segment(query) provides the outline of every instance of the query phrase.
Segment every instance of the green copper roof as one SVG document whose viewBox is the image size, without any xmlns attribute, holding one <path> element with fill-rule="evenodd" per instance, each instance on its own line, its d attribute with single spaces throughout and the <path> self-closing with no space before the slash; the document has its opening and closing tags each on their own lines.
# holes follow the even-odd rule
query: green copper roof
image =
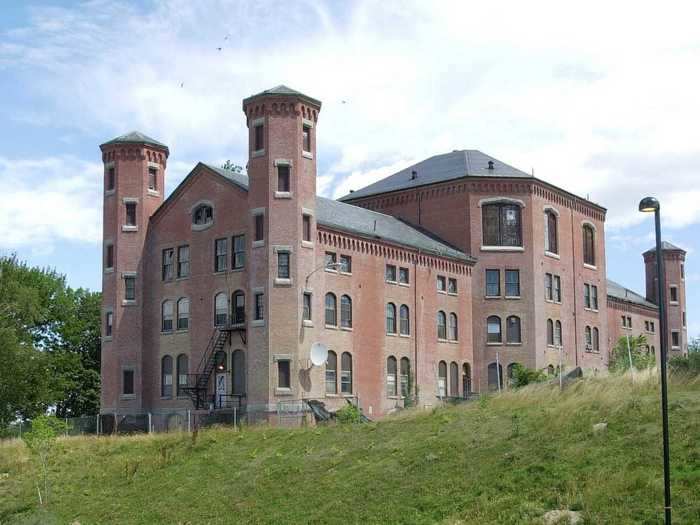
<svg viewBox="0 0 700 525">
<path fill-rule="evenodd" d="M 296 96 L 313 104 L 321 106 L 321 102 L 318 100 L 308 96 L 285 85 L 278 85 L 278 86 L 268 89 L 254 95 L 248 97 L 243 100 L 244 107 L 249 101 L 262 96 L 286 96 Z"/>
<path fill-rule="evenodd" d="M 142 144 L 148 144 L 162 148 L 169 152 L 168 146 L 138 131 L 132 131 L 123 135 L 121 135 L 101 145 L 103 146 L 113 144 L 125 144 L 129 143 Z"/>
</svg>

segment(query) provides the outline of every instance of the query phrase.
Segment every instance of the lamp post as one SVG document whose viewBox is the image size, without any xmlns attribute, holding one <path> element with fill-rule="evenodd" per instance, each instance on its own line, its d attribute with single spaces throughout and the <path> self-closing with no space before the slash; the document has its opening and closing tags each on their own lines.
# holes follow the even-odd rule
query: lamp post
<svg viewBox="0 0 700 525">
<path fill-rule="evenodd" d="M 667 382 L 667 362 L 668 330 L 667 324 L 665 299 L 666 295 L 661 241 L 660 208 L 659 201 L 653 197 L 646 197 L 639 202 L 639 211 L 647 213 L 653 212 L 655 217 L 656 257 L 657 289 L 657 299 L 659 308 L 660 336 L 661 384 L 663 437 L 664 487 L 664 499 L 665 521 L 666 525 L 671 525 L 671 500 L 670 477 L 669 440 L 668 405 Z"/>
</svg>

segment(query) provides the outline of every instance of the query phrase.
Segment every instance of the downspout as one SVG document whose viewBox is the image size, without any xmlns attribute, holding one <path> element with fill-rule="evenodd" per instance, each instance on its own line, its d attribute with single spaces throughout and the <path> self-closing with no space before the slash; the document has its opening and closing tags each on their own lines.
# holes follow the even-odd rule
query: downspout
<svg viewBox="0 0 700 525">
<path fill-rule="evenodd" d="M 577 302 L 578 294 L 576 284 L 575 244 L 574 237 L 574 222 L 573 209 L 570 209 L 571 221 L 572 256 L 572 271 L 574 294 L 573 298 L 574 310 L 574 346 L 575 366 L 578 367 L 578 335 L 577 312 Z"/>
<path fill-rule="evenodd" d="M 414 305 L 413 309 L 414 313 L 414 370 L 415 376 L 414 387 L 415 403 L 417 407 L 418 405 L 418 351 L 418 341 L 419 329 L 417 305 L 417 289 L 418 285 L 417 270 L 417 261 L 420 254 L 420 250 L 418 250 L 418 255 L 414 257 L 413 263 L 414 293 Z"/>
</svg>

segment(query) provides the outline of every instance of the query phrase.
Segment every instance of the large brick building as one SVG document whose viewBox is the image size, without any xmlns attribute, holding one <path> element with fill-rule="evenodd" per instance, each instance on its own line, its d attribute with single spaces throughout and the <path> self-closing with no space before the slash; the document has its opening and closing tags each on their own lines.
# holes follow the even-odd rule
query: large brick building
<svg viewBox="0 0 700 525">
<path fill-rule="evenodd" d="M 335 202 L 316 195 L 316 134 L 321 102 L 281 85 L 242 101 L 249 134 L 248 175 L 199 163 L 166 200 L 164 194 L 168 146 L 135 131 L 101 145 L 104 167 L 104 206 L 102 412 L 163 412 L 186 408 L 224 410 L 234 405 L 250 412 L 273 412 L 278 406 L 313 397 L 336 407 L 353 395 L 368 414 L 381 415 L 410 401 L 426 407 L 446 398 L 503 387 L 515 362 L 552 372 L 558 366 L 605 370 L 610 348 L 622 334 L 638 334 L 644 325 L 652 352 L 658 345 L 658 316 L 651 255 L 644 254 L 648 277 L 646 298 L 605 279 L 604 208 L 472 149 L 434 156 Z M 669 284 L 668 305 L 673 352 L 687 349 L 685 326 L 684 251 L 667 243 L 664 251 Z M 309 352 L 314 341 L 329 348 L 327 363 L 313 367 Z"/>
</svg>

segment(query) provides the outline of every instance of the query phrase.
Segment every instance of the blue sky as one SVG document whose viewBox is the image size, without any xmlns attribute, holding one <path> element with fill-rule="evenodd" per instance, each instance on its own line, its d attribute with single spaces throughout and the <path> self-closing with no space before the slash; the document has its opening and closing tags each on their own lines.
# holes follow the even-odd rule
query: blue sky
<svg viewBox="0 0 700 525">
<path fill-rule="evenodd" d="M 227 159 L 245 165 L 245 131 L 240 99 L 281 82 L 323 100 L 319 129 L 319 192 L 334 198 L 431 155 L 461 148 L 478 149 L 608 207 L 607 250 L 609 277 L 643 293 L 642 252 L 653 244 L 651 220 L 635 211 L 638 200 L 649 193 L 662 199 L 665 237 L 688 250 L 687 277 L 689 335 L 700 335 L 700 262 L 698 252 L 700 233 L 700 144 L 696 127 L 700 117 L 700 34 L 695 30 L 700 11 L 693 2 L 669 2 L 659 11 L 631 2 L 587 2 L 574 7 L 561 2 L 439 2 L 206 1 L 173 0 L 136 2 L 97 0 L 82 2 L 0 2 L 0 254 L 16 253 L 33 264 L 56 267 L 73 286 L 100 288 L 101 186 L 100 143 L 135 128 L 170 145 L 167 188 L 171 191 L 199 160 L 217 163 Z"/>
</svg>

